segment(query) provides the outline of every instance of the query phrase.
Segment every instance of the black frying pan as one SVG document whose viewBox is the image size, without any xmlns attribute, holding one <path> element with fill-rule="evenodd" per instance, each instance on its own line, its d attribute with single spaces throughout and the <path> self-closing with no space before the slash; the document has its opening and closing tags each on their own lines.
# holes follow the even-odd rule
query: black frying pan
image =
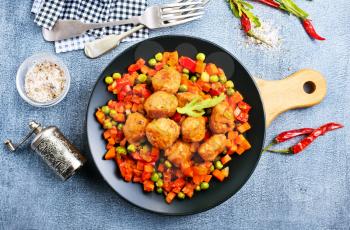
<svg viewBox="0 0 350 230">
<path fill-rule="evenodd" d="M 214 207 L 225 201 L 237 192 L 246 182 L 253 172 L 259 160 L 265 137 L 265 127 L 280 113 L 292 108 L 310 106 L 321 101 L 325 95 L 325 81 L 319 73 L 311 70 L 302 70 L 284 80 L 267 82 L 259 79 L 255 82 L 245 68 L 234 56 L 224 49 L 208 41 L 198 38 L 183 36 L 162 36 L 145 40 L 127 49 L 119 55 L 107 66 L 98 79 L 91 95 L 87 112 L 87 134 L 90 151 L 98 169 L 108 184 L 122 197 L 133 204 L 144 209 L 158 213 L 172 215 L 182 215 L 198 213 Z M 103 160 L 106 144 L 102 137 L 102 129 L 94 116 L 97 108 L 105 104 L 113 95 L 107 92 L 104 77 L 115 72 L 125 72 L 127 67 L 140 57 L 147 60 L 154 56 L 157 52 L 170 51 L 178 50 L 180 55 L 195 57 L 196 53 L 201 52 L 207 54 L 206 62 L 211 62 L 224 69 L 225 73 L 235 83 L 235 88 L 241 92 L 245 99 L 252 107 L 249 120 L 252 128 L 247 134 L 247 138 L 253 147 L 241 156 L 233 155 L 233 160 L 229 163 L 230 171 L 229 178 L 222 183 L 212 180 L 210 189 L 195 194 L 192 199 L 175 200 L 170 205 L 165 202 L 163 195 L 143 192 L 141 184 L 127 183 L 117 174 L 116 162 Z M 305 85 L 308 90 L 308 94 L 304 90 Z M 267 109 L 264 113 L 264 104 Z M 257 85 L 258 84 L 261 92 L 260 94 Z"/>
</svg>

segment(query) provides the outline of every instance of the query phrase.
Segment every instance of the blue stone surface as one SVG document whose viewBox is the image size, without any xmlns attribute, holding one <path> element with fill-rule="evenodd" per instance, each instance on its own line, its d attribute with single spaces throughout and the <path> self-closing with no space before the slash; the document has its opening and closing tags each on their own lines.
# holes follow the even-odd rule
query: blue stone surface
<svg viewBox="0 0 350 230">
<path fill-rule="evenodd" d="M 239 21 L 233 18 L 225 0 L 212 0 L 208 6 L 206 16 L 201 20 L 173 28 L 151 31 L 150 36 L 169 34 L 181 34 L 197 36 L 210 40 L 226 48 L 241 60 L 252 74 L 270 80 L 280 79 L 302 68 L 308 67 L 318 70 L 326 76 L 328 83 L 328 95 L 322 103 L 311 108 L 290 111 L 279 116 L 267 130 L 267 140 L 282 131 L 305 126 L 315 127 L 330 121 L 337 121 L 345 124 L 346 128 L 322 137 L 298 156 L 288 157 L 275 154 L 263 154 L 257 168 L 248 182 L 237 194 L 221 205 L 206 212 L 189 216 L 177 217 L 161 216 L 147 212 L 131 205 L 118 196 L 102 179 L 91 163 L 78 174 L 63 184 L 48 168 L 37 155 L 28 148 L 23 148 L 15 154 L 10 153 L 0 144 L 0 229 L 186 229 L 350 229 L 350 193 L 349 118 L 350 94 L 349 90 L 350 6 L 348 0 L 295 1 L 309 12 L 319 33 L 328 39 L 324 42 L 311 41 L 296 18 L 261 5 L 255 4 L 258 15 L 280 29 L 280 33 L 284 40 L 282 48 L 276 51 L 266 51 L 253 46 L 247 47 L 243 46 L 245 39 L 239 27 Z M 44 51 L 54 53 L 53 45 L 43 41 L 40 28 L 33 23 L 33 17 L 30 13 L 32 1 L 21 1 L 1 0 L 0 5 L 0 31 L 0 96 L 0 140 L 11 138 L 17 140 L 27 132 L 27 123 L 33 119 L 48 125 L 57 125 L 68 138 L 84 152 L 88 152 L 85 134 L 84 121 L 89 95 L 99 74 L 112 58 L 134 43 L 125 43 L 105 56 L 95 60 L 86 59 L 82 50 L 58 55 L 67 65 L 70 70 L 72 79 L 71 88 L 66 98 L 56 106 L 48 108 L 35 108 L 24 102 L 16 91 L 15 80 L 17 69 L 24 59 L 35 53 Z M 160 3 L 161 1 L 152 0 L 150 4 Z"/>
</svg>

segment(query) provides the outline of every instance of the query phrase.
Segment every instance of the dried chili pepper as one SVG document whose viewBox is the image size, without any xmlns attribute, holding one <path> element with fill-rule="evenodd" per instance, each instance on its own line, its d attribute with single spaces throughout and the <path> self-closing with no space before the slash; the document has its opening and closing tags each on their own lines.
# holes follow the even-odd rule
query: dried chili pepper
<svg viewBox="0 0 350 230">
<path fill-rule="evenodd" d="M 243 29 L 246 33 L 250 33 L 249 32 L 251 29 L 251 23 L 249 19 L 245 13 L 242 13 L 241 20 L 241 24 Z"/>
<path fill-rule="evenodd" d="M 258 1 L 265 4 L 275 8 L 280 8 L 280 4 L 276 2 L 273 0 L 256 0 Z"/>
<path fill-rule="evenodd" d="M 318 34 L 317 33 L 314 27 L 311 22 L 312 21 L 308 19 L 304 19 L 302 20 L 303 26 L 304 28 L 306 32 L 307 32 L 309 36 L 317 40 L 326 40 L 326 39 L 322 37 Z"/>
<path fill-rule="evenodd" d="M 267 151 L 281 153 L 287 153 L 296 154 L 302 151 L 306 148 L 314 141 L 320 136 L 321 136 L 329 132 L 343 127 L 343 125 L 338 123 L 331 122 L 323 125 L 318 128 L 313 130 L 308 136 L 293 146 L 287 149 L 281 150 L 272 150 L 268 148 L 270 146 L 264 149 Z M 282 140 L 281 142 L 291 139 L 292 137 L 289 138 L 288 131 L 283 133 L 282 133 L 275 138 L 276 142 L 276 138 L 280 136 L 280 140 Z M 308 133 L 306 132 L 311 130 L 308 128 L 306 129 L 300 129 L 298 133 L 296 130 L 295 134 L 297 136 L 296 134 L 300 134 L 301 135 L 306 134 Z M 289 136 L 293 136 L 292 134 Z M 282 136 L 285 135 L 287 136 Z"/>
</svg>

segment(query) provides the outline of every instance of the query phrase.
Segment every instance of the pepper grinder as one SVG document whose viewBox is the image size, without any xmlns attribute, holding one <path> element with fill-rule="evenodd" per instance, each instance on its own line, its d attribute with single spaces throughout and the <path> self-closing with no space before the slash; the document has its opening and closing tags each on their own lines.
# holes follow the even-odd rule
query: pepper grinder
<svg viewBox="0 0 350 230">
<path fill-rule="evenodd" d="M 86 161 L 86 159 L 72 143 L 68 141 L 65 137 L 56 126 L 43 127 L 38 122 L 32 121 L 28 124 L 31 130 L 22 140 L 19 144 L 15 144 L 9 139 L 4 142 L 4 143 L 10 151 L 14 152 L 35 133 L 36 137 L 31 141 L 31 147 L 58 176 L 64 181 L 71 177 L 79 169 L 83 166 Z"/>
</svg>

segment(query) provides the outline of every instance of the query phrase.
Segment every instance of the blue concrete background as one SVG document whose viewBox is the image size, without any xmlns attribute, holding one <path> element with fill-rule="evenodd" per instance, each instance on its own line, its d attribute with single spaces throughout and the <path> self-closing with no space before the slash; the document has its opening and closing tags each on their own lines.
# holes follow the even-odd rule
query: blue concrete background
<svg viewBox="0 0 350 230">
<path fill-rule="evenodd" d="M 340 229 L 349 229 L 350 224 L 349 129 L 345 128 L 320 138 L 317 142 L 300 155 L 291 157 L 264 153 L 257 168 L 249 181 L 238 193 L 222 205 L 201 214 L 181 217 L 173 217 L 161 216 L 144 211 L 129 204 L 113 192 L 101 178 L 91 164 L 70 180 L 63 183 L 54 175 L 32 151 L 24 149 L 15 154 L 10 154 L 0 145 L 0 229 L 164 229 Z M 212 0 L 208 7 L 205 19 L 178 27 L 150 32 L 150 37 L 165 34 L 182 34 L 199 36 L 217 43 L 235 54 L 246 66 L 252 74 L 261 76 L 265 79 L 279 79 L 305 67 L 313 68 L 322 72 L 327 78 L 329 90 L 326 98 L 321 104 L 309 109 L 302 109 L 288 112 L 278 117 L 267 131 L 267 141 L 281 131 L 304 126 L 315 127 L 329 121 L 337 121 L 349 126 L 349 80 L 350 3 L 346 0 L 319 0 L 311 1 L 295 0 L 311 14 L 318 32 L 328 38 L 326 42 L 315 42 L 310 40 L 303 30 L 297 19 L 264 6 L 255 4 L 261 18 L 274 22 L 284 39 L 282 50 L 272 52 L 243 46 L 244 39 L 237 20 L 233 19 L 225 0 Z M 1 94 L 0 109 L 0 140 L 10 137 L 17 140 L 27 132 L 26 124 L 33 119 L 40 121 L 44 124 L 55 124 L 83 151 L 88 151 L 85 136 L 84 119 L 89 96 L 97 76 L 111 59 L 133 43 L 123 44 L 120 48 L 97 60 L 89 60 L 79 51 L 58 55 L 69 67 L 72 77 L 71 89 L 64 101 L 54 107 L 43 109 L 34 108 L 21 99 L 15 88 L 15 79 L 17 68 L 24 59 L 33 54 L 41 51 L 54 52 L 52 44 L 44 42 L 30 12 L 32 1 L 0 1 L 1 28 L 0 39 L 0 90 Z M 161 2 L 154 0 L 150 4 Z"/>
</svg>

